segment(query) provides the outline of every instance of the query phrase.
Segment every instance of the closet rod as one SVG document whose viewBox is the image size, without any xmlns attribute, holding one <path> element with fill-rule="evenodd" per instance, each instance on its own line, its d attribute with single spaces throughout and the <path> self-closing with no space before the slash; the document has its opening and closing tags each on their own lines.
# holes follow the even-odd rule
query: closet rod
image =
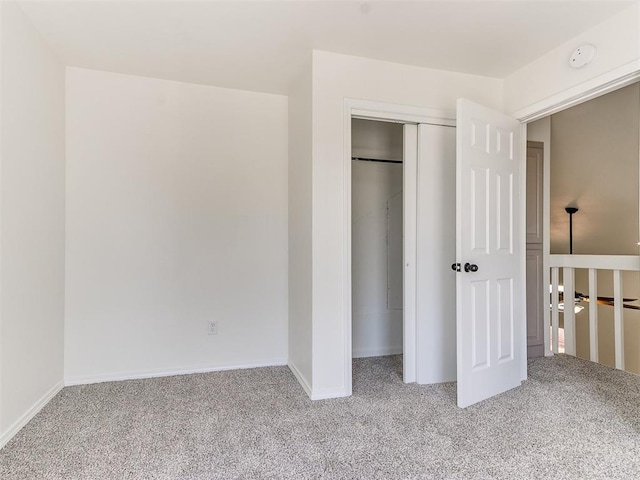
<svg viewBox="0 0 640 480">
<path fill-rule="evenodd" d="M 394 160 L 376 159 L 372 158 L 356 157 L 352 157 L 352 161 L 358 161 L 377 162 L 386 163 L 401 164 L 404 162 L 400 160 Z"/>
</svg>

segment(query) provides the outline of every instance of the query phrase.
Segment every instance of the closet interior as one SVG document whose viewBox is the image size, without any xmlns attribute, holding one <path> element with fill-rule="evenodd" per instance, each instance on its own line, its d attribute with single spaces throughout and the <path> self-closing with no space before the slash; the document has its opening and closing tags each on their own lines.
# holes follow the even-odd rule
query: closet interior
<svg viewBox="0 0 640 480">
<path fill-rule="evenodd" d="M 403 348 L 403 124 L 353 118 L 352 124 L 352 343 L 353 358 L 395 355 L 402 354 Z"/>
</svg>

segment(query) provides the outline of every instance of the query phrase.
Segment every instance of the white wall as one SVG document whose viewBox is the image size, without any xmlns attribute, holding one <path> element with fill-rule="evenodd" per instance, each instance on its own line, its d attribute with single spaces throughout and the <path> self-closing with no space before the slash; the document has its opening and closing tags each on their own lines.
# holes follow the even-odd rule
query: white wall
<svg viewBox="0 0 640 480">
<path fill-rule="evenodd" d="M 344 98 L 352 98 L 454 111 L 457 97 L 465 97 L 501 111 L 503 97 L 502 80 L 416 67 L 319 51 L 313 53 L 313 270 L 313 397 L 337 396 L 349 394 L 345 366 L 348 361 L 344 347 L 346 335 L 345 326 L 345 305 L 344 262 L 347 254 L 345 250 L 345 194 L 343 157 L 344 147 Z"/>
<path fill-rule="evenodd" d="M 287 363 L 287 97 L 254 93 L 80 69 L 70 67 L 67 71 L 67 217 L 65 351 L 65 378 L 71 383 L 243 366 Z M 218 321 L 218 335 L 207 335 L 207 321 Z"/>
<path fill-rule="evenodd" d="M 640 4 L 636 3 L 626 9 L 551 51 L 505 78 L 504 85 L 505 110 L 520 119 L 539 110 L 569 99 L 586 89 L 595 87 L 609 80 L 640 70 Z M 597 55 L 591 64 L 581 69 L 574 69 L 569 66 L 569 59 L 574 49 L 586 43 L 591 43 L 597 47 Z"/>
<path fill-rule="evenodd" d="M 311 199 L 312 111 L 312 81 L 311 58 L 309 58 L 307 69 L 291 89 L 288 102 L 289 144 L 288 196 L 289 220 L 288 230 L 289 252 L 289 289 L 288 293 L 289 309 L 289 323 L 288 364 L 306 391 L 310 396 L 312 381 L 312 303 L 311 295 L 312 267 L 311 263 L 312 241 Z"/>
<path fill-rule="evenodd" d="M 0 253 L 1 259 L 0 282 L 1 297 L 0 310 L 0 447 L 61 388 L 63 379 L 64 251 L 64 67 L 48 48 L 17 5 L 11 1 L 0 4 L 1 24 L 1 76 L 0 143 L 0 201 L 3 209 L 0 224 Z"/>
</svg>

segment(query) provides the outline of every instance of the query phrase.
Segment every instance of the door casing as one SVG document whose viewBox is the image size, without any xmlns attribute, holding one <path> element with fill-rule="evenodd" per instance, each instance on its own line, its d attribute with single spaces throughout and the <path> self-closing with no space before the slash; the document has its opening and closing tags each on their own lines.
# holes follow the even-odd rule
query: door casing
<svg viewBox="0 0 640 480">
<path fill-rule="evenodd" d="M 455 111 L 437 110 L 353 99 L 345 99 L 344 124 L 344 181 L 345 209 L 343 213 L 344 227 L 343 250 L 345 254 L 343 260 L 343 290 L 345 310 L 343 318 L 344 340 L 344 374 L 346 395 L 352 394 L 352 306 L 351 235 L 351 119 L 356 118 L 401 123 L 405 124 L 405 139 L 411 139 L 411 145 L 405 145 L 405 157 L 408 161 L 404 166 L 404 174 L 403 187 L 405 196 L 404 225 L 404 233 L 415 236 L 416 232 L 417 192 L 416 193 L 417 149 L 418 140 L 417 123 L 450 126 L 455 126 Z M 403 379 L 406 384 L 416 382 L 417 362 L 417 346 L 416 332 L 417 328 L 416 305 L 416 252 L 414 238 L 413 247 L 404 252 L 404 264 L 405 279 L 404 290 L 405 308 L 403 316 L 403 352 L 404 356 Z M 412 149 L 407 157 L 407 148 Z M 407 180 L 413 178 L 413 183 Z"/>
</svg>

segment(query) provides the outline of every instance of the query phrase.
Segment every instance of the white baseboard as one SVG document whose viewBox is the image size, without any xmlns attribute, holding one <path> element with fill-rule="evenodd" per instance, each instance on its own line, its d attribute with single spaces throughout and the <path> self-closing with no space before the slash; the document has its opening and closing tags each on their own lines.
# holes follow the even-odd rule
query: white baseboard
<svg viewBox="0 0 640 480">
<path fill-rule="evenodd" d="M 8 430 L 0 435 L 0 450 L 45 406 L 55 395 L 61 391 L 65 384 L 61 381 L 56 384 L 44 395 L 20 418 L 10 426 Z"/>
<path fill-rule="evenodd" d="M 305 392 L 312 401 L 350 396 L 352 394 L 343 389 L 335 390 L 337 389 L 316 390 L 312 389 L 307 380 L 293 363 L 289 362 L 288 365 L 289 368 L 300 384 Z"/>
<path fill-rule="evenodd" d="M 373 348 L 355 349 L 353 351 L 353 358 L 361 358 L 381 356 L 403 354 L 403 349 L 402 345 L 399 346 L 393 346 Z"/>
<path fill-rule="evenodd" d="M 289 362 L 287 365 L 300 384 L 307 395 L 312 399 L 312 390 L 307 380 L 293 363 Z"/>
<path fill-rule="evenodd" d="M 277 359 L 247 364 L 233 364 L 210 366 L 198 366 L 173 369 L 163 369 L 132 372 L 124 372 L 91 376 L 66 377 L 64 384 L 66 386 L 83 385 L 108 382 L 130 380 L 162 377 L 182 375 L 244 369 L 279 366 L 287 366 L 287 359 Z"/>
<path fill-rule="evenodd" d="M 325 389 L 323 390 L 317 389 L 313 391 L 311 397 L 310 395 L 311 400 L 320 400 L 336 398 L 351 396 L 351 394 L 343 389 L 336 390 L 334 389 Z"/>
</svg>

